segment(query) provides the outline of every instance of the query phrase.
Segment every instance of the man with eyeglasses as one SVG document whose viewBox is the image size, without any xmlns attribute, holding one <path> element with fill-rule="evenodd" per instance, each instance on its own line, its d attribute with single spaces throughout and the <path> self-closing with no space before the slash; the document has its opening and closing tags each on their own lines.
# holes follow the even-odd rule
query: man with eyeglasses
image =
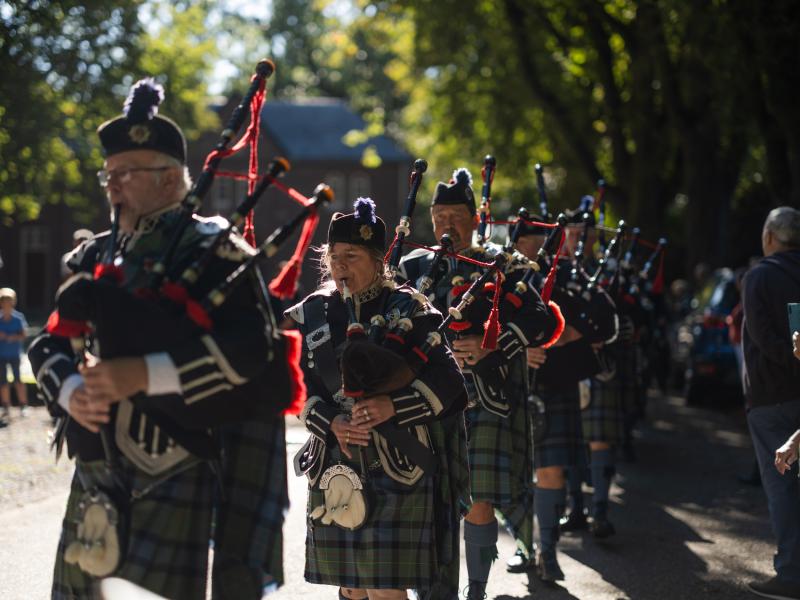
<svg viewBox="0 0 800 600">
<path fill-rule="evenodd" d="M 210 312 L 208 329 L 197 327 L 179 343 L 149 344 L 160 349 L 142 356 L 91 359 L 81 365 L 69 339 L 44 331 L 28 351 L 41 392 L 54 416 L 67 416 L 66 439 L 69 454 L 77 463 L 56 559 L 52 598 L 96 598 L 99 580 L 110 573 L 166 598 L 205 599 L 212 511 L 216 510 L 214 598 L 261 598 L 263 587 L 282 582 L 280 559 L 282 514 L 286 505 L 283 418 L 272 414 L 259 424 L 237 422 L 226 415 L 235 406 L 277 404 L 289 386 L 283 352 L 260 275 L 253 267 L 224 304 Z M 185 164 L 187 145 L 178 125 L 157 113 L 164 90 L 152 80 L 142 80 L 132 88 L 122 115 L 101 125 L 98 131 L 106 162 L 98 177 L 112 209 L 119 206 L 119 234 L 113 263 L 122 271 L 120 286 L 133 292 L 147 288 L 152 266 L 161 256 L 175 230 L 181 202 L 191 184 Z M 200 299 L 254 252 L 237 233 L 224 241 L 188 293 Z M 168 275 L 179 274 L 202 254 L 226 224 L 220 220 L 195 217 L 181 237 Z M 77 247 L 66 263 L 76 273 L 58 292 L 63 295 L 88 277 L 106 257 L 110 233 L 105 231 Z M 266 375 L 276 384 L 269 398 L 240 391 Z M 215 423 L 232 423 L 213 434 L 191 407 L 202 407 Z M 144 323 L 147 317 L 132 310 L 113 319 Z M 225 487 L 223 501 L 216 486 L 220 479 Z M 92 504 L 100 492 L 110 500 Z M 182 310 L 174 306 L 175 320 L 183 319 Z M 91 347 L 91 353 L 102 355 L 102 348 Z M 221 443 L 226 456 L 218 456 Z"/>
</svg>

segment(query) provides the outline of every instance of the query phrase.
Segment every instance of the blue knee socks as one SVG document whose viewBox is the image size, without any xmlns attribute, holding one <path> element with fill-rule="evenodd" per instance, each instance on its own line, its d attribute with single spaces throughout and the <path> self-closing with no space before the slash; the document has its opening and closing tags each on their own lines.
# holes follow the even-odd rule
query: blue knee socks
<svg viewBox="0 0 800 600">
<path fill-rule="evenodd" d="M 576 466 L 568 468 L 567 477 L 567 483 L 569 494 L 571 512 L 582 513 L 584 506 L 584 501 L 583 497 L 582 486 L 584 471 L 583 467 Z"/>
<path fill-rule="evenodd" d="M 497 557 L 496 543 L 498 538 L 498 524 L 496 520 L 484 525 L 477 525 L 464 521 L 464 536 L 468 576 L 469 580 L 483 583 L 487 582 L 492 563 Z"/>
<path fill-rule="evenodd" d="M 592 482 L 594 490 L 593 497 L 593 516 L 596 518 L 605 518 L 607 515 L 609 490 L 613 476 L 615 473 L 613 450 L 609 449 L 603 450 L 593 450 L 591 453 L 591 466 Z"/>
<path fill-rule="evenodd" d="M 537 487 L 535 491 L 535 509 L 537 518 L 539 523 L 541 546 L 542 552 L 546 553 L 555 551 L 556 545 L 559 538 L 559 520 L 563 514 L 565 505 L 566 491 L 564 488 L 558 489 L 549 489 Z"/>
</svg>

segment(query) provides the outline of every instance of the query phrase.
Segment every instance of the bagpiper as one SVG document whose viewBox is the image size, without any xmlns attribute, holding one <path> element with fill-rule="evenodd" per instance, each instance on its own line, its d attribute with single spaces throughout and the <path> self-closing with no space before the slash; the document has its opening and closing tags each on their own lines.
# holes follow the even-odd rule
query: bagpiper
<svg viewBox="0 0 800 600">
<path fill-rule="evenodd" d="M 587 297 L 582 292 L 586 277 L 582 270 L 572 262 L 580 237 L 583 247 L 589 247 L 586 237 L 593 222 L 591 214 L 583 210 L 568 212 L 567 249 L 558 261 L 552 299 L 560 308 L 565 320 L 565 328 L 560 338 L 544 355 L 539 351 L 529 351 L 529 366 L 536 370 L 534 392 L 536 397 L 541 399 L 541 414 L 537 417 L 538 429 L 534 438 L 534 455 L 536 478 L 535 509 L 540 531 L 540 545 L 536 567 L 542 580 L 551 582 L 565 579 L 558 562 L 556 551 L 559 538 L 559 522 L 564 512 L 566 499 L 565 469 L 585 469 L 581 416 L 581 398 L 588 399 L 589 389 L 586 381 L 600 369 L 594 348 L 616 336 L 616 323 L 613 303 L 605 293 L 596 290 Z M 544 242 L 547 229 L 533 226 L 523 228 L 516 247 L 532 259 Z"/>
<path fill-rule="evenodd" d="M 80 245 L 67 260 L 74 275 L 59 289 L 56 312 L 28 351 L 39 389 L 51 413 L 62 421 L 69 456 L 75 459 L 75 471 L 56 557 L 52 598 L 98 598 L 98 581 L 107 576 L 123 578 L 164 598 L 205 599 L 213 503 L 219 479 L 219 446 L 210 425 L 260 416 L 277 420 L 290 394 L 284 345 L 275 327 L 258 270 L 245 268 L 237 285 L 212 306 L 197 301 L 224 281 L 255 251 L 236 233 L 228 234 L 225 219 L 195 217 L 181 205 L 190 188 L 184 135 L 176 123 L 157 113 L 164 89 L 148 79 L 133 86 L 122 115 L 104 123 L 97 129 L 106 162 L 98 175 L 112 210 L 112 228 Z M 149 284 L 170 243 L 174 250 L 165 281 L 204 255 L 208 263 L 189 290 L 173 286 L 171 296 Z M 272 381 L 271 396 L 255 383 L 266 379 Z M 283 465 L 279 452 L 277 481 L 281 481 Z M 280 519 L 272 539 L 280 539 Z M 260 489 L 269 481 L 252 482 Z"/>
<path fill-rule="evenodd" d="M 518 295 L 515 286 L 526 269 L 507 270 L 503 277 L 501 294 L 503 298 L 500 314 L 501 333 L 498 338 L 496 351 L 482 348 L 483 327 L 488 315 L 478 309 L 450 327 L 448 335 L 456 358 L 462 366 L 469 394 L 469 407 L 466 412 L 470 478 L 471 504 L 464 523 L 464 536 L 469 585 L 466 596 L 472 598 L 484 598 L 491 565 L 497 556 L 498 522 L 494 512 L 498 510 L 519 544 L 521 554 L 526 561 L 534 554 L 531 492 L 530 461 L 523 384 L 525 373 L 525 349 L 529 346 L 539 346 L 549 341 L 556 329 L 556 319 L 533 288 Z M 505 251 L 502 247 L 488 242 L 481 246 L 473 243 L 473 235 L 479 224 L 470 172 L 466 169 L 457 169 L 449 183 L 438 182 L 432 200 L 431 213 L 434 235 L 438 241 L 447 234 L 455 252 L 487 264 Z M 483 273 L 485 268 L 448 256 L 441 261 L 442 269 L 430 275 L 434 281 L 430 298 L 439 311 L 447 311 L 464 287 Z M 433 250 L 419 249 L 408 254 L 400 264 L 399 278 L 416 286 L 429 271 L 436 254 Z M 523 267 L 513 257 L 511 263 Z"/>
<path fill-rule="evenodd" d="M 467 498 L 463 409 L 467 400 L 463 378 L 450 351 L 437 331 L 442 321 L 440 313 L 410 286 L 394 284 L 384 263 L 386 229 L 371 199 L 359 198 L 351 214 L 334 213 L 321 257 L 322 283 L 319 289 L 285 313 L 296 322 L 303 337 L 303 368 L 309 397 L 300 417 L 311 435 L 294 459 L 296 473 L 308 477 L 308 490 L 305 580 L 339 587 L 339 597 L 357 600 L 369 598 L 392 599 L 406 598 L 406 589 L 430 590 L 432 598 L 450 598 L 449 590 L 457 586 L 459 551 L 457 532 L 462 508 Z"/>
</svg>

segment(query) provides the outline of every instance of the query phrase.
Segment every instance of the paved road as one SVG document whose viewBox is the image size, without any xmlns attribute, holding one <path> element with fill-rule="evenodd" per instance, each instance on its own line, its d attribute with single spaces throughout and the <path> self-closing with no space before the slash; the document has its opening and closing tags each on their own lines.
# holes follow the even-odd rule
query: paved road
<svg viewBox="0 0 800 600">
<path fill-rule="evenodd" d="M 641 429 L 637 464 L 622 464 L 612 495 L 611 517 L 617 527 L 618 535 L 602 543 L 583 535 L 564 537 L 561 563 L 567 577 L 565 584 L 549 588 L 531 576 L 506 574 L 502 560 L 494 564 L 488 597 L 503 600 L 534 599 L 661 600 L 708 598 L 730 600 L 754 598 L 743 589 L 747 579 L 770 575 L 772 550 L 764 497 L 759 488 L 742 487 L 734 476 L 750 464 L 749 442 L 740 416 L 685 407 L 679 398 L 652 398 L 647 424 Z M 16 476 L 13 493 L 2 493 L 9 487 L 6 469 L 0 472 L 0 564 L 13 567 L 0 569 L 0 598 L 33 600 L 47 597 L 53 556 L 66 495 L 66 471 L 63 467 L 41 479 L 41 485 L 28 485 L 39 492 L 24 491 Z M 277 600 L 304 598 L 336 598 L 335 589 L 309 585 L 302 581 L 305 490 L 303 480 L 290 477 L 292 505 L 286 524 L 285 568 L 288 584 L 270 598 Z M 287 442 L 291 454 L 305 437 L 302 429 L 290 427 Z M 515 545 L 508 535 L 502 535 L 499 544 L 501 559 L 511 555 Z M 10 459 L 3 441 L 8 429 L 0 431 L 0 461 L 4 466 Z M 43 428 L 44 419 L 33 419 L 18 427 Z M 37 456 L 32 461 L 42 470 L 44 463 Z M 465 585 L 466 573 L 462 563 L 462 579 Z"/>
</svg>

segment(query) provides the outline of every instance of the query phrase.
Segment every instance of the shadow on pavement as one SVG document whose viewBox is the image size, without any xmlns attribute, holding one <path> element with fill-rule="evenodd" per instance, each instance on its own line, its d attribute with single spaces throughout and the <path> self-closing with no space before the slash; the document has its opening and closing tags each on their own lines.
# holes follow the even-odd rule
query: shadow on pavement
<svg viewBox="0 0 800 600">
<path fill-rule="evenodd" d="M 618 465 L 617 481 L 623 492 L 614 494 L 609 516 L 616 526 L 617 534 L 607 540 L 596 540 L 589 534 L 563 536 L 562 552 L 595 571 L 631 599 L 682 598 L 753 598 L 743 587 L 747 580 L 771 574 L 772 543 L 765 500 L 761 489 L 745 486 L 735 479 L 739 469 L 753 460 L 745 426 L 732 414 L 684 406 L 681 398 L 651 398 L 648 418 L 637 441 L 638 463 Z"/>
</svg>

